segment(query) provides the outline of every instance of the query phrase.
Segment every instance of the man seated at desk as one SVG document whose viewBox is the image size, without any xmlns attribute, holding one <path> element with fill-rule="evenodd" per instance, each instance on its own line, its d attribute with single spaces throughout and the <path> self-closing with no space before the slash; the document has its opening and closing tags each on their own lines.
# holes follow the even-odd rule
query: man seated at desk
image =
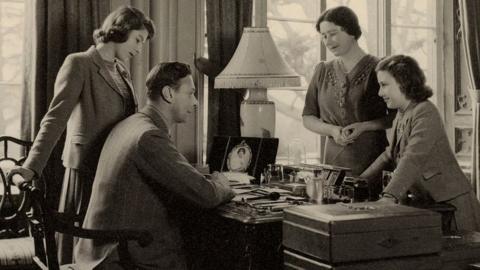
<svg viewBox="0 0 480 270">
<path fill-rule="evenodd" d="M 122 121 L 113 129 L 104 145 L 98 166 L 91 197 L 83 227 L 90 229 L 140 229 L 150 231 L 155 241 L 143 249 L 134 242 L 129 243 L 129 252 L 137 267 L 144 269 L 186 269 L 185 255 L 183 250 L 178 221 L 182 213 L 178 212 L 175 203 L 184 200 L 205 208 L 212 208 L 233 198 L 234 194 L 228 184 L 228 180 L 222 174 L 214 173 L 211 179 L 207 179 L 194 168 L 189 163 L 178 151 L 170 137 L 170 130 L 174 124 L 184 122 L 196 106 L 195 89 L 190 69 L 186 64 L 174 62 L 158 64 L 150 72 L 147 79 L 147 105 L 139 112 Z M 118 244 L 86 239 L 80 239 L 75 249 L 76 262 L 83 269 L 122 269 L 118 256 Z"/>
</svg>

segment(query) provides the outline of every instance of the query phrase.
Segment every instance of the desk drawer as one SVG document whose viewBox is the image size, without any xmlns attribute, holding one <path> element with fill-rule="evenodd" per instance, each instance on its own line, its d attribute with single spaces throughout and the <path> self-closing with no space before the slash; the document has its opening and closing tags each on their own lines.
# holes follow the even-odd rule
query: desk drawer
<svg viewBox="0 0 480 270">
<path fill-rule="evenodd" d="M 398 258 L 378 260 L 345 263 L 336 265 L 332 265 L 295 253 L 294 251 L 284 250 L 284 269 L 287 270 L 373 270 L 371 269 L 380 270 L 403 270 L 407 269 L 416 270 L 437 270 L 441 268 L 441 262 L 438 255 L 414 256 Z"/>
</svg>

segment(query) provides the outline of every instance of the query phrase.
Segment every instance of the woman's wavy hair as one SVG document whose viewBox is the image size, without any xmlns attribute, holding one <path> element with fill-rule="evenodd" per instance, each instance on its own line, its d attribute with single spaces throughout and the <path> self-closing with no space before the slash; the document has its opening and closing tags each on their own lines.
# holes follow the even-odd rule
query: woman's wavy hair
<svg viewBox="0 0 480 270">
<path fill-rule="evenodd" d="M 347 33 L 352 36 L 357 40 L 359 39 L 362 33 L 359 23 L 357 15 L 355 14 L 353 10 L 345 6 L 339 6 L 332 8 L 328 9 L 321 14 L 317 21 L 316 25 L 316 29 L 320 34 L 320 24 L 325 21 L 331 22 L 340 27 Z"/>
<path fill-rule="evenodd" d="M 96 44 L 109 42 L 122 43 L 127 41 L 130 31 L 137 30 L 146 29 L 148 33 L 148 39 L 151 39 L 155 33 L 155 28 L 151 19 L 149 18 L 140 10 L 130 6 L 121 6 L 109 14 L 105 19 L 101 28 L 94 30 L 93 37 Z"/>
<path fill-rule="evenodd" d="M 426 78 L 417 61 L 412 57 L 404 55 L 393 55 L 383 59 L 376 65 L 376 72 L 385 71 L 389 73 L 395 79 L 399 86 L 401 92 L 404 93 L 407 99 L 417 102 L 421 102 L 426 100 L 433 95 L 433 93 L 430 87 L 426 85 Z"/>
</svg>

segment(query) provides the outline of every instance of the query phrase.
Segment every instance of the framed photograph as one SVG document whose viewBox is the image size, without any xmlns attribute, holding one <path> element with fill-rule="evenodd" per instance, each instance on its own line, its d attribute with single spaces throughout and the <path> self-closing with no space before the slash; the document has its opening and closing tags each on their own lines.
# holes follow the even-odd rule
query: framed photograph
<svg viewBox="0 0 480 270">
<path fill-rule="evenodd" d="M 276 156 L 278 148 L 278 138 L 237 137 L 229 136 L 215 136 L 212 145 L 207 162 L 209 165 L 211 171 L 226 171 L 246 173 L 254 177 L 259 182 L 262 171 L 266 168 L 268 164 L 275 164 Z"/>
<path fill-rule="evenodd" d="M 246 172 L 250 165 L 252 160 L 252 151 L 249 145 L 243 140 L 241 143 L 233 147 L 231 151 L 229 153 L 227 159 L 227 165 L 228 171 L 237 172 Z"/>
</svg>

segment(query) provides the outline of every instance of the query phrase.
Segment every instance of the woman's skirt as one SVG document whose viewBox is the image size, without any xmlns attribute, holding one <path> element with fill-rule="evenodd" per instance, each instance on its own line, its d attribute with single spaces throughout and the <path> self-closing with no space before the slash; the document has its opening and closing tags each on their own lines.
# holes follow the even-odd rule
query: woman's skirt
<svg viewBox="0 0 480 270">
<path fill-rule="evenodd" d="M 62 187 L 58 211 L 60 212 L 74 214 L 80 217 L 82 222 L 78 222 L 74 225 L 81 226 L 88 206 L 94 175 L 93 173 L 71 168 L 65 168 L 65 172 Z M 70 235 L 58 233 L 56 234 L 59 264 L 66 264 L 74 262 L 73 253 L 74 246 L 78 240 Z"/>
<path fill-rule="evenodd" d="M 457 209 L 455 212 L 455 219 L 457 230 L 468 231 L 480 231 L 480 204 L 473 191 L 469 192 L 461 195 L 447 202 L 455 206 Z"/>
</svg>

